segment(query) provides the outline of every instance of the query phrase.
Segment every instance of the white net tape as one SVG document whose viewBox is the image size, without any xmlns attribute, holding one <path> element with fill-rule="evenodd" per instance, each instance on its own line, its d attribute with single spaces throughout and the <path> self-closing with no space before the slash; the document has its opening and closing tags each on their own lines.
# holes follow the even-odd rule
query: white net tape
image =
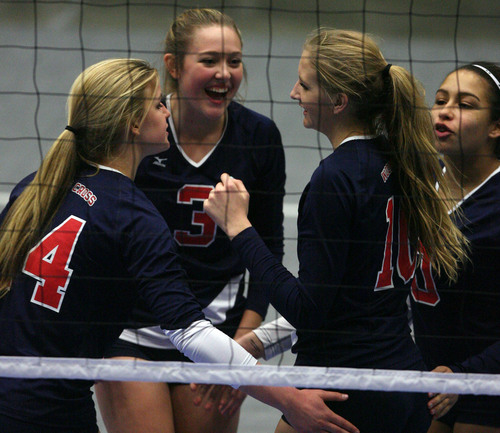
<svg viewBox="0 0 500 433">
<path fill-rule="evenodd" d="M 278 366 L 270 365 L 248 366 L 236 366 L 224 364 L 196 364 L 177 362 L 149 362 L 145 361 L 72 358 L 10 357 L 0 357 L 0 377 L 23 378 L 66 378 L 77 379 L 164 382 L 253 385 L 286 386 L 309 388 L 350 389 L 364 390 L 433 392 L 463 394 L 500 395 L 500 375 L 472 374 L 450 374 L 413 371 L 315 367 Z"/>
</svg>

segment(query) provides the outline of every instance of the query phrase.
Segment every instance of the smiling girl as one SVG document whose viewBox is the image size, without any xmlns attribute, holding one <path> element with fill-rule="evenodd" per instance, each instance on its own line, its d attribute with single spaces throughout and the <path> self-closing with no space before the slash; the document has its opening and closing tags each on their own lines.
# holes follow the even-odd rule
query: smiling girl
<svg viewBox="0 0 500 433">
<path fill-rule="evenodd" d="M 283 255 L 283 203 L 285 179 L 285 163 L 281 135 L 274 122 L 234 101 L 244 77 L 242 39 L 238 27 L 230 17 L 212 9 L 190 9 L 178 16 L 167 34 L 164 53 L 166 105 L 171 114 L 168 123 L 170 149 L 143 161 L 135 181 L 161 212 L 172 232 L 189 285 L 201 304 L 205 315 L 221 330 L 231 336 L 237 337 L 259 326 L 266 314 L 268 303 L 261 286 L 251 281 L 244 297 L 245 268 L 225 235 L 203 210 L 203 202 L 218 181 L 222 173 L 229 170 L 244 181 L 254 193 L 249 217 L 276 258 L 280 261 Z M 192 401 L 199 398 L 184 384 L 114 382 L 97 384 L 96 390 L 103 417 L 110 432 L 156 433 L 175 432 L 226 433 L 236 432 L 239 416 L 239 410 L 229 411 L 223 416 L 216 410 L 208 411 Z M 137 309 L 134 326 L 141 329 L 127 329 L 108 356 L 135 358 L 156 361 L 189 361 L 174 348 L 158 326 L 148 326 L 156 322 L 143 307 Z M 217 408 L 222 399 L 236 393 L 240 403 L 245 395 L 227 387 L 208 405 Z"/>
</svg>

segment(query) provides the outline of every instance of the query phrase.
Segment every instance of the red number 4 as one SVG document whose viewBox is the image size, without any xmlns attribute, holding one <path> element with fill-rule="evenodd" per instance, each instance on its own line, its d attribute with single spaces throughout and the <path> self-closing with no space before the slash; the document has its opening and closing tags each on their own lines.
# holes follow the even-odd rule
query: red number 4
<svg viewBox="0 0 500 433">
<path fill-rule="evenodd" d="M 59 313 L 65 295 L 68 284 L 72 274 L 73 270 L 68 267 L 76 244 L 79 236 L 86 221 L 71 215 L 61 224 L 55 228 L 49 233 L 34 247 L 30 251 L 23 269 L 24 273 L 36 279 L 37 281 L 31 300 L 31 302 Z"/>
</svg>

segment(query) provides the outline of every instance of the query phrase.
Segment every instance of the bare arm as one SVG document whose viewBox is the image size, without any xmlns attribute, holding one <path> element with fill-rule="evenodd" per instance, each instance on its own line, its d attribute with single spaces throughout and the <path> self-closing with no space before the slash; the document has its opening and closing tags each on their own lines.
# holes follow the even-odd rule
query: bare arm
<svg viewBox="0 0 500 433">
<path fill-rule="evenodd" d="M 274 407 L 282 412 L 295 430 L 299 433 L 328 432 L 335 433 L 359 433 L 359 430 L 349 422 L 333 412 L 325 405 L 324 401 L 342 401 L 347 399 L 347 395 L 328 391 L 307 389 L 299 390 L 295 388 L 285 387 L 264 387 L 244 386 L 240 389 L 262 402 Z"/>
<path fill-rule="evenodd" d="M 230 417 L 238 411 L 246 397 L 245 393 L 228 385 L 202 384 L 195 384 L 193 383 L 189 386 L 194 393 L 193 399 L 193 403 L 198 406 L 203 406 L 205 410 L 209 411 L 215 408 L 217 408 L 221 414 Z M 238 337 L 246 339 L 248 335 L 252 334 L 252 330 L 261 324 L 262 318 L 259 314 L 252 310 L 245 310 L 234 338 L 237 342 Z M 252 351 L 247 351 L 253 355 Z"/>
<path fill-rule="evenodd" d="M 284 413 L 288 420 L 299 433 L 319 433 L 323 432 L 342 433 L 358 433 L 357 429 L 346 420 L 332 412 L 323 401 L 328 400 L 344 401 L 348 396 L 336 392 L 304 389 L 300 390 L 288 387 L 250 386 L 241 386 L 240 390 L 267 404 L 272 406 Z M 257 361 L 239 345 L 220 331 L 212 326 L 208 321 L 198 321 L 192 323 L 188 328 L 164 331 L 177 348 L 177 349 L 196 362 L 207 362 L 211 363 L 232 362 L 241 365 L 255 365 Z"/>
<path fill-rule="evenodd" d="M 238 329 L 235 334 L 234 337 L 235 340 L 249 333 L 254 329 L 260 326 L 262 322 L 263 318 L 257 312 L 250 310 L 245 310 L 239 325 Z"/>
</svg>

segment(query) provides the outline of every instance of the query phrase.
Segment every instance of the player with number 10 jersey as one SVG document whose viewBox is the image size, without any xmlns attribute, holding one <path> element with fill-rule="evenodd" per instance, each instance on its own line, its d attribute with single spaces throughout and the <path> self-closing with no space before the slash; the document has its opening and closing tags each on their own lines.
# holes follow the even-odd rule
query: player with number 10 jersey
<svg viewBox="0 0 500 433">
<path fill-rule="evenodd" d="M 284 276 L 280 286 L 296 285 L 299 291 L 310 294 L 311 298 L 322 303 L 315 303 L 319 315 L 311 315 L 300 296 L 285 295 L 285 291 L 277 290 L 271 298 L 273 305 L 282 306 L 283 315 L 293 323 L 298 323 L 298 341 L 294 347 L 299 365 L 334 366 L 370 368 L 418 369 L 423 366 L 420 355 L 411 337 L 407 319 L 406 300 L 417 262 L 408 239 L 407 220 L 400 206 L 400 188 L 386 156 L 387 141 L 382 137 L 358 136 L 348 138 L 329 156 L 322 161 L 304 191 L 299 206 L 298 235 L 298 252 L 300 264 L 299 279 Z"/>
</svg>

